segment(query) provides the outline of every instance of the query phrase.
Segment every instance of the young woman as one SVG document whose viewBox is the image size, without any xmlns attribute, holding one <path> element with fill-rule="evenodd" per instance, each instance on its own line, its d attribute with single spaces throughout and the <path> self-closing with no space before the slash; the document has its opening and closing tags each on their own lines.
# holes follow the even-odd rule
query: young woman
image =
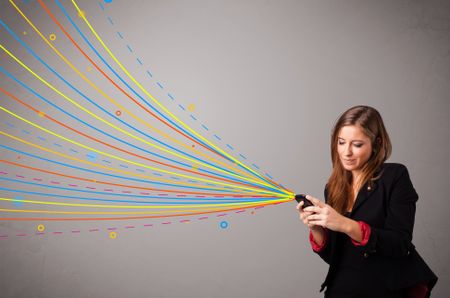
<svg viewBox="0 0 450 298">
<path fill-rule="evenodd" d="M 438 279 L 415 250 L 412 240 L 417 195 L 410 180 L 407 168 L 402 164 L 385 163 L 391 152 L 391 143 L 380 114 L 374 108 L 366 106 L 357 106 L 349 109 L 340 116 L 332 132 L 331 141 L 331 153 L 333 169 L 325 189 L 325 203 L 311 196 L 306 197 L 315 205 L 303 208 L 303 201 L 297 205 L 301 219 L 310 229 L 310 240 L 313 250 L 326 262 L 330 265 L 328 273 L 320 291 L 326 287 L 325 297 L 365 297 L 384 297 L 429 297 L 432 288 Z"/>
</svg>

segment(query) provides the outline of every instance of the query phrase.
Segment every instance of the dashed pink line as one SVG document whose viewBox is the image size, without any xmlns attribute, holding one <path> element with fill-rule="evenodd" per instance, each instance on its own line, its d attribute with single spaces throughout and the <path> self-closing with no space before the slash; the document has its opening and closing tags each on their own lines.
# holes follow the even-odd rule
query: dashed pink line
<svg viewBox="0 0 450 298">
<path fill-rule="evenodd" d="M 100 230 L 96 228 L 97 229 L 90 229 L 89 232 L 97 232 Z"/>
<path fill-rule="evenodd" d="M 107 230 L 112 231 L 117 230 L 117 228 L 115 227 L 109 227 L 111 228 L 107 228 Z"/>
<path fill-rule="evenodd" d="M 71 231 L 71 233 L 81 233 L 81 231 L 79 230 L 73 230 L 75 231 Z"/>
<path fill-rule="evenodd" d="M 206 216 L 205 217 L 201 217 L 197 219 L 199 220 L 201 220 L 208 219 L 208 217 Z"/>
<path fill-rule="evenodd" d="M 57 235 L 63 234 L 63 232 L 57 231 L 51 233 Z"/>
<path fill-rule="evenodd" d="M 125 229 L 133 229 L 136 227 L 134 226 L 125 226 Z"/>
<path fill-rule="evenodd" d="M 147 227 L 151 227 L 154 225 L 152 224 L 145 224 L 142 226 Z"/>
<path fill-rule="evenodd" d="M 168 225 L 166 224 L 171 224 L 173 222 L 164 222 L 161 224 Z"/>
<path fill-rule="evenodd" d="M 219 217 L 220 217 L 228 215 L 225 213 L 224 214 L 220 214 L 216 216 Z"/>
<path fill-rule="evenodd" d="M 5 175 L 9 173 L 1 171 L 0 171 L 0 175 L 1 174 Z"/>
<path fill-rule="evenodd" d="M 26 178 L 24 176 L 20 175 L 15 175 L 16 177 L 21 178 Z"/>
</svg>

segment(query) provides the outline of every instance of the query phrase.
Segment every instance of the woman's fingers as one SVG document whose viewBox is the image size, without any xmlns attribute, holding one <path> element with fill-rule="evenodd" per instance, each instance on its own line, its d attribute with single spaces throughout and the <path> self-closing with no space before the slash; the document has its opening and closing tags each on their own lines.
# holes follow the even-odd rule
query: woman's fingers
<svg viewBox="0 0 450 298">
<path fill-rule="evenodd" d="M 324 205 L 325 204 L 318 199 L 312 196 L 308 195 L 306 195 L 306 198 L 312 202 L 315 206 L 323 207 Z"/>
</svg>

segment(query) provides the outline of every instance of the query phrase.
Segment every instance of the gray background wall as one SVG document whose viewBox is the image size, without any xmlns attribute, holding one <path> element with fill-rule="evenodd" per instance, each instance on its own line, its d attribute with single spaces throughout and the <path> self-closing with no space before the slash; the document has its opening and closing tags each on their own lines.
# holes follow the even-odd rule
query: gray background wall
<svg viewBox="0 0 450 298">
<path fill-rule="evenodd" d="M 159 81 L 184 105 L 195 104 L 197 116 L 216 133 L 283 184 L 296 191 L 322 197 L 323 186 L 330 172 L 329 136 L 332 125 L 341 112 L 353 105 L 364 104 L 376 107 L 382 114 L 393 141 L 393 154 L 390 161 L 406 164 L 419 196 L 414 241 L 420 253 L 440 278 L 433 297 L 447 297 L 449 290 L 449 258 L 450 244 L 448 234 L 450 205 L 446 193 L 449 175 L 450 57 L 450 3 L 446 1 L 113 1 L 102 11 L 96 1 L 79 1 L 89 18 L 115 52 L 150 89 Z M 228 229 L 220 229 L 216 220 L 119 233 L 117 239 L 110 239 L 107 234 L 82 234 L 0 240 L 0 288 L 2 297 L 321 297 L 318 290 L 328 268 L 310 249 L 306 230 L 297 217 L 294 203 L 265 208 L 252 213 L 230 216 Z M 130 43 L 135 53 L 154 74 L 155 79 L 147 82 L 142 68 L 137 68 L 126 47 Z M 14 233 L 33 228 L 28 223 L 0 223 L 2 233 Z M 71 229 L 75 224 L 47 223 L 47 229 Z M 116 31 L 122 32 L 124 40 L 117 39 Z M 1 1 L 1 6 L 6 12 L 7 1 Z M 82 229 L 90 224 L 77 223 Z M 114 25 L 109 24 L 107 16 L 112 18 Z M 1 39 L 7 38 L 3 29 Z M 34 0 L 29 5 L 39 6 Z"/>
</svg>

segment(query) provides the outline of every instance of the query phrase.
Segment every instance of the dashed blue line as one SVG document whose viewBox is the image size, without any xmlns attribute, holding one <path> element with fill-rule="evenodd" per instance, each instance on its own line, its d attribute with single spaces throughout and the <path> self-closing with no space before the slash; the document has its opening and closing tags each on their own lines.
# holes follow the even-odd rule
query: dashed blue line
<svg viewBox="0 0 450 298">
<path fill-rule="evenodd" d="M 217 140 L 221 141 L 221 139 L 218 135 L 214 134 L 214 136 Z"/>
<path fill-rule="evenodd" d="M 119 164 L 120 167 L 125 168 L 129 168 L 127 165 Z"/>
<path fill-rule="evenodd" d="M 53 145 L 61 148 L 64 147 L 62 145 L 57 143 L 53 143 Z"/>
<path fill-rule="evenodd" d="M 186 108 L 180 104 L 178 105 L 182 110 L 186 111 Z"/>
<path fill-rule="evenodd" d="M 227 144 L 225 145 L 232 150 L 234 150 L 234 149 L 231 145 Z"/>
<path fill-rule="evenodd" d="M 47 140 L 43 137 L 39 136 L 37 138 L 40 140 L 45 141 Z"/>
<path fill-rule="evenodd" d="M 207 128 L 204 124 L 200 125 L 206 130 L 209 131 L 208 126 Z"/>
<path fill-rule="evenodd" d="M 130 45 L 127 45 L 128 50 L 132 53 L 133 51 Z"/>
<path fill-rule="evenodd" d="M 253 163 L 252 166 L 253 166 L 259 170 L 260 169 L 258 165 L 257 167 L 257 165 Z"/>
<path fill-rule="evenodd" d="M 147 70 L 146 72 L 152 79 L 153 76 L 149 70 Z"/>
<path fill-rule="evenodd" d="M 191 114 L 190 116 L 193 120 L 197 121 L 197 118 Z"/>
<path fill-rule="evenodd" d="M 238 155 L 240 156 L 244 159 L 247 159 L 244 155 L 240 154 Z"/>
<path fill-rule="evenodd" d="M 136 169 L 136 171 L 140 172 L 144 172 L 142 173 L 146 172 L 142 169 Z"/>
<path fill-rule="evenodd" d="M 107 160 L 102 160 L 103 162 L 111 164 L 111 161 Z"/>
<path fill-rule="evenodd" d="M 264 174 L 271 179 L 273 179 L 272 176 L 267 173 Z"/>
<path fill-rule="evenodd" d="M 143 64 L 139 58 L 136 58 L 137 62 L 142 66 Z"/>
<path fill-rule="evenodd" d="M 175 99 L 170 93 L 166 94 L 170 97 L 169 98 L 173 99 L 171 100 L 175 100 Z"/>
<path fill-rule="evenodd" d="M 22 132 L 26 133 L 26 134 L 30 135 L 30 132 L 26 130 L 23 129 Z"/>
<path fill-rule="evenodd" d="M 74 152 L 75 153 L 80 153 L 76 150 L 71 148 L 70 151 Z"/>
<path fill-rule="evenodd" d="M 118 36 L 122 39 L 124 39 L 122 35 L 118 30 L 117 32 Z"/>
<path fill-rule="evenodd" d="M 114 24 L 111 17 L 108 16 L 108 19 L 111 24 L 111 25 L 115 25 Z"/>
<path fill-rule="evenodd" d="M 157 173 L 153 173 L 153 175 L 160 176 L 164 176 L 161 174 Z"/>
<path fill-rule="evenodd" d="M 104 11 L 104 7 L 100 1 L 99 4 L 99 5 L 102 11 Z"/>
<path fill-rule="evenodd" d="M 165 89 L 164 88 L 160 82 L 157 82 L 157 84 L 161 89 Z"/>
<path fill-rule="evenodd" d="M 8 126 L 14 128 L 12 127 L 16 127 L 14 125 L 8 122 L 5 122 Z"/>
</svg>

